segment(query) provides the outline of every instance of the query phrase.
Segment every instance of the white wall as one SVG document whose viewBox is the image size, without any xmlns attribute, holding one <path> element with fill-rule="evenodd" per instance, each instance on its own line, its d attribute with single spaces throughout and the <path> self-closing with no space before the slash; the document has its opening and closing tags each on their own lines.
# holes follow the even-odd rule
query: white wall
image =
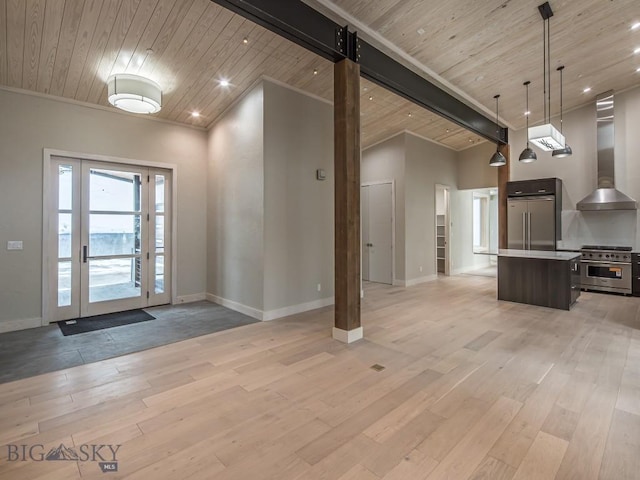
<svg viewBox="0 0 640 480">
<path fill-rule="evenodd" d="M 107 110 L 69 103 L 49 97 L 42 97 L 0 89 L 0 206 L 0 322 L 11 323 L 18 329 L 23 321 L 33 324 L 33 320 L 41 317 L 42 293 L 42 229 L 43 149 L 48 148 L 178 165 L 177 200 L 178 255 L 177 294 L 181 296 L 203 294 L 206 284 L 205 248 L 206 220 L 204 205 L 206 198 L 206 179 L 202 174 L 206 166 L 206 134 L 202 131 Z M 7 240 L 23 240 L 24 251 L 6 251 Z"/>
<path fill-rule="evenodd" d="M 325 300 L 323 304 L 333 304 L 334 288 L 334 238 L 333 105 L 265 80 L 264 85 L 264 273 L 264 311 L 269 312 L 297 305 Z M 319 182 L 316 178 L 316 169 L 325 169 L 326 180 Z"/>
<path fill-rule="evenodd" d="M 207 292 L 215 296 L 214 301 L 222 299 L 259 312 L 263 311 L 264 265 L 264 123 L 263 88 L 261 83 L 248 93 L 209 131 L 208 205 L 208 231 Z"/>
<path fill-rule="evenodd" d="M 380 181 L 393 180 L 395 184 L 395 263 L 394 283 L 406 281 L 405 270 L 405 134 L 402 133 L 369 148 L 362 152 L 361 171 L 361 184 Z"/>
<path fill-rule="evenodd" d="M 640 249 L 640 241 L 637 211 L 579 212 L 575 209 L 576 203 L 594 190 L 597 185 L 596 114 L 595 98 L 589 105 L 565 114 L 563 130 L 567 140 L 573 151 L 573 156 L 555 160 L 549 153 L 536 149 L 538 160 L 530 164 L 520 164 L 517 160 L 519 154 L 525 146 L 526 134 L 524 129 L 510 133 L 512 148 L 511 179 L 518 180 L 552 177 L 563 179 L 563 190 L 562 241 L 559 246 L 567 248 L 578 248 L 584 244 L 604 244 L 627 245 Z M 640 120 L 640 87 L 615 96 L 615 175 L 616 187 L 636 200 L 640 199 L 640 138 L 637 131 Z M 558 119 L 554 118 L 552 122 L 558 126 Z"/>
</svg>

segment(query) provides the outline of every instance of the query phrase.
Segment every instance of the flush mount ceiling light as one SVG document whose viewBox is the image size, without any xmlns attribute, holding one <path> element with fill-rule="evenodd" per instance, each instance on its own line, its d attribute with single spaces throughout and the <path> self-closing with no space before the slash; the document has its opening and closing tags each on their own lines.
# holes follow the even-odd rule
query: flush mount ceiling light
<svg viewBox="0 0 640 480">
<path fill-rule="evenodd" d="M 563 74 L 564 66 L 561 66 L 557 69 L 560 73 L 560 132 L 562 135 L 563 129 Z M 553 150 L 552 156 L 558 158 L 562 158 L 567 157 L 572 155 L 572 150 L 570 146 L 565 143 L 564 147 L 557 149 Z"/>
<path fill-rule="evenodd" d="M 491 158 L 489 164 L 491 166 L 499 167 L 505 165 L 506 165 L 506 159 L 503 154 L 499 150 L 499 144 L 497 144 L 496 151 Z M 500 95 L 499 94 L 494 96 L 494 98 L 496 101 L 496 125 L 499 127 L 498 103 Z"/>
<path fill-rule="evenodd" d="M 538 7 L 543 20 L 543 69 L 544 91 L 544 124 L 532 127 L 528 129 L 528 137 L 529 141 L 539 148 L 545 151 L 551 151 L 564 148 L 565 144 L 565 137 L 551 124 L 550 117 L 551 104 L 550 89 L 550 30 L 549 19 L 553 16 L 553 12 L 548 2 L 546 2 Z"/>
<path fill-rule="evenodd" d="M 530 148 L 528 139 L 527 138 L 526 148 L 522 152 L 519 157 L 519 161 L 523 163 L 530 163 L 537 160 L 537 156 L 535 152 Z M 529 113 L 530 115 L 529 106 L 529 89 L 530 81 L 527 81 L 523 84 L 526 88 L 526 108 L 525 112 L 526 122 L 526 126 L 527 132 L 529 129 Z"/>
<path fill-rule="evenodd" d="M 161 110 L 162 96 L 162 92 L 158 84 L 146 78 L 140 76 L 128 74 L 116 74 L 109 77 L 107 81 L 108 87 L 108 99 L 109 103 L 118 108 L 131 113 L 146 114 L 151 114 L 156 113 Z"/>
</svg>

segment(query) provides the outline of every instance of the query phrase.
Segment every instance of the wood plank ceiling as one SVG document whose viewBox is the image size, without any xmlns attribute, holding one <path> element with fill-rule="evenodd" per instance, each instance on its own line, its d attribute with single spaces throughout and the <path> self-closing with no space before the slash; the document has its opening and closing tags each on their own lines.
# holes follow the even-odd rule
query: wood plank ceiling
<svg viewBox="0 0 640 480">
<path fill-rule="evenodd" d="M 106 106 L 106 80 L 110 74 L 127 72 L 144 75 L 160 83 L 165 95 L 159 118 L 207 127 L 237 98 L 263 74 L 328 100 L 332 99 L 332 64 L 207 0 L 0 0 L 0 71 L 0 84 Z M 542 0 L 497 0 L 473 1 L 395 0 L 311 0 L 332 8 L 340 8 L 425 65 L 449 83 L 467 93 L 490 112 L 494 110 L 493 95 L 501 92 L 501 117 L 518 129 L 524 125 L 524 80 L 532 80 L 531 107 L 533 123 L 542 119 L 542 22 L 536 7 Z M 552 113 L 557 114 L 559 81 L 555 66 L 565 64 L 565 110 L 592 101 L 595 94 L 608 89 L 621 90 L 640 83 L 640 56 L 633 52 L 640 47 L 640 28 L 632 30 L 631 25 L 640 21 L 639 0 L 553 0 L 552 30 Z M 362 146 L 367 146 L 403 130 L 409 130 L 458 150 L 483 141 L 477 136 L 369 82 L 362 81 Z M 219 86 L 223 78 L 232 82 L 228 88 Z M 193 110 L 201 113 L 199 119 L 191 116 Z M 591 93 L 583 94 L 584 87 L 591 87 Z"/>
<path fill-rule="evenodd" d="M 500 117 L 517 129 L 524 127 L 525 93 L 523 81 L 531 80 L 530 101 L 531 121 L 536 122 L 543 120 L 543 21 L 536 7 L 545 0 L 378 0 L 304 0 L 309 4 L 326 8 L 347 17 L 353 17 L 385 40 L 427 67 L 442 79 L 461 90 L 491 111 L 495 111 L 494 95 L 500 93 Z M 551 33 L 552 115 L 558 114 L 560 81 L 556 68 L 564 64 L 564 111 L 595 101 L 595 95 L 610 89 L 620 91 L 640 84 L 640 4 L 639 0 L 549 0 L 555 15 L 550 20 Z"/>
<path fill-rule="evenodd" d="M 0 31 L 7 33 L 0 36 L 0 85 L 18 88 L 90 103 L 107 106 L 106 79 L 113 73 L 131 73 L 145 76 L 159 82 L 163 91 L 163 107 L 158 117 L 186 124 L 207 127 L 236 99 L 263 74 L 328 100 L 333 99 L 333 64 L 207 0 L 0 0 Z M 406 129 L 436 140 L 452 149 L 459 150 L 482 140 L 477 136 L 397 96 L 363 80 L 363 115 L 362 144 L 366 146 Z M 222 78 L 230 80 L 230 87 L 219 86 Z M 194 111 L 201 113 L 199 119 L 190 115 Z"/>
</svg>

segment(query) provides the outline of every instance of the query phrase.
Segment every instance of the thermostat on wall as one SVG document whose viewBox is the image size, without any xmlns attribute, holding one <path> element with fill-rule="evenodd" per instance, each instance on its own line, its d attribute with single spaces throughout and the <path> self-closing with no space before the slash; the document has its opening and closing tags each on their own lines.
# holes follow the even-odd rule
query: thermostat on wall
<svg viewBox="0 0 640 480">
<path fill-rule="evenodd" d="M 317 169 L 316 174 L 316 179 L 322 181 L 326 179 L 326 174 L 324 170 L 322 169 Z"/>
</svg>

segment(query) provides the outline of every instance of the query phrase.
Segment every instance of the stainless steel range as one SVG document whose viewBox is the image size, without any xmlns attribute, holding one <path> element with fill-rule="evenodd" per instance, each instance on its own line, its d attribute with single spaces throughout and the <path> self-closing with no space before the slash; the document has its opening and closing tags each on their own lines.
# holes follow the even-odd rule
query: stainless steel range
<svg viewBox="0 0 640 480">
<path fill-rule="evenodd" d="M 628 294 L 632 294 L 632 276 L 631 247 L 623 247 L 586 245 L 581 248 L 581 288 L 587 290 L 592 290 Z"/>
</svg>

